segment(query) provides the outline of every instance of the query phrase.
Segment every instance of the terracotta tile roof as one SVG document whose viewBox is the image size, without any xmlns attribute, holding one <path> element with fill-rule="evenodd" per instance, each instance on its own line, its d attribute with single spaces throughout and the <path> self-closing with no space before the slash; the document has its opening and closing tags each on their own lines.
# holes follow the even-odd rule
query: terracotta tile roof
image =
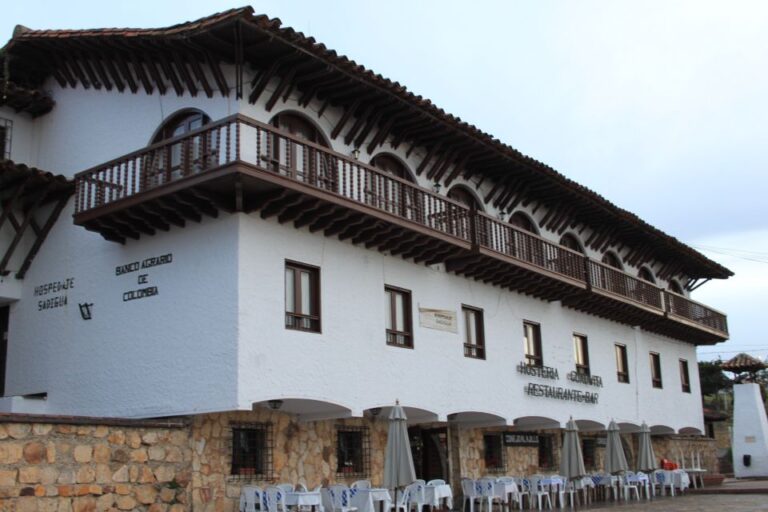
<svg viewBox="0 0 768 512">
<path fill-rule="evenodd" d="M 501 155 L 512 160 L 532 175 L 545 180 L 568 192 L 570 200 L 591 205 L 602 216 L 619 222 L 642 235 L 646 243 L 650 242 L 674 256 L 687 258 L 690 274 L 696 277 L 726 278 L 732 276 L 733 272 L 641 219 L 636 215 L 619 207 L 594 191 L 570 179 L 544 163 L 525 155 L 491 135 L 436 106 L 428 99 L 412 93 L 404 86 L 370 70 L 290 27 L 283 27 L 280 19 L 254 14 L 252 7 L 241 7 L 170 27 L 149 29 L 119 28 L 77 30 L 32 30 L 18 26 L 13 38 L 4 49 L 8 51 L 25 42 L 62 39 L 77 39 L 84 42 L 90 39 L 113 38 L 132 40 L 163 38 L 172 40 L 186 38 L 239 21 L 268 34 L 272 37 L 306 53 L 370 87 L 394 97 L 438 122 L 453 132 L 472 139 L 494 154 Z"/>
<path fill-rule="evenodd" d="M 46 202 L 60 197 L 71 195 L 74 191 L 74 181 L 68 179 L 62 175 L 58 175 L 6 159 L 0 159 L 0 200 L 4 200 L 6 193 L 12 192 L 14 188 L 13 185 L 21 180 L 29 180 L 24 190 L 27 192 L 43 187 L 52 185 L 47 196 Z"/>
<path fill-rule="evenodd" d="M 18 112 L 23 111 L 35 116 L 35 117 L 49 112 L 53 107 L 55 103 L 53 99 L 46 93 L 36 89 L 29 89 L 21 87 L 10 81 L 2 82 L 0 79 L 0 106 L 7 106 L 13 108 Z"/>
<path fill-rule="evenodd" d="M 744 372 L 751 372 L 765 369 L 768 365 L 756 358 L 745 353 L 741 353 L 721 365 L 722 369 L 727 371 L 739 373 Z"/>
</svg>

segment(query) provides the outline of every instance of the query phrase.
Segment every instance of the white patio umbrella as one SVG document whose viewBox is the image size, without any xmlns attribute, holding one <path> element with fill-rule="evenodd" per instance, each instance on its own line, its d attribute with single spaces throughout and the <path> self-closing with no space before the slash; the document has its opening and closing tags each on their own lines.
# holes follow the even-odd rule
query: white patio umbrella
<svg viewBox="0 0 768 512">
<path fill-rule="evenodd" d="M 651 440 L 651 434 L 650 429 L 647 424 L 643 421 L 638 440 L 638 455 L 637 470 L 646 472 L 655 470 L 657 468 L 656 459 Z"/>
<path fill-rule="evenodd" d="M 581 444 L 578 432 L 578 428 L 572 417 L 567 423 L 563 439 L 559 474 L 570 480 L 573 480 L 582 477 L 586 474 L 583 458 Z"/>
<path fill-rule="evenodd" d="M 604 462 L 604 469 L 607 473 L 614 474 L 623 472 L 628 470 L 628 466 L 622 444 L 617 424 L 612 420 L 609 425 L 607 431 L 605 459 Z"/>
<path fill-rule="evenodd" d="M 396 402 L 389 415 L 389 422 L 387 445 L 385 455 L 383 486 L 388 489 L 394 489 L 396 494 L 398 488 L 411 484 L 415 479 L 415 472 L 406 422 L 407 418 L 401 406 Z M 395 494 L 395 503 L 398 498 Z"/>
</svg>

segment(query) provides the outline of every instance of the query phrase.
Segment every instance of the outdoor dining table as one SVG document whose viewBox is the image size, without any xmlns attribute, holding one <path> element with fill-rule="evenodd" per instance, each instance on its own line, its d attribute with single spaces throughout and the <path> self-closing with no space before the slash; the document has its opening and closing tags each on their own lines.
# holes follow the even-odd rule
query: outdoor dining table
<svg viewBox="0 0 768 512">
<path fill-rule="evenodd" d="M 494 494 L 500 498 L 504 504 L 510 504 L 510 495 L 520 492 L 520 489 L 516 482 L 517 481 L 513 481 L 497 480 L 494 484 Z"/>
<path fill-rule="evenodd" d="M 688 475 L 691 483 L 694 489 L 699 488 L 704 488 L 703 475 L 708 471 L 705 469 L 683 469 Z M 698 484 L 696 483 L 698 479 Z"/>
<path fill-rule="evenodd" d="M 285 502 L 286 506 L 307 507 L 311 507 L 313 511 L 315 510 L 324 511 L 321 494 L 319 491 L 294 491 L 294 492 L 285 492 Z"/>
<path fill-rule="evenodd" d="M 425 485 L 424 489 L 425 491 L 425 499 L 427 504 L 434 508 L 440 507 L 441 500 L 446 500 L 444 501 L 450 511 L 453 507 L 453 498 L 451 486 L 447 484 L 435 484 L 431 485 Z"/>
<path fill-rule="evenodd" d="M 357 488 L 350 488 L 350 496 L 351 506 L 356 507 L 359 512 L 376 512 L 376 502 L 379 502 L 381 512 L 389 511 L 392 503 L 392 499 L 388 489 L 382 488 L 371 488 L 367 489 Z"/>
</svg>

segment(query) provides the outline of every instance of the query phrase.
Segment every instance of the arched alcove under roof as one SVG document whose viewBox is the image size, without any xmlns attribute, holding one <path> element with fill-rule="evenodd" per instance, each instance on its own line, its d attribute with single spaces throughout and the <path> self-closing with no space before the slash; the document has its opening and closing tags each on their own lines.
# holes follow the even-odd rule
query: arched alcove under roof
<svg viewBox="0 0 768 512">
<path fill-rule="evenodd" d="M 656 280 L 653 274 L 649 268 L 645 266 L 640 268 L 638 273 L 638 277 L 643 280 L 647 282 L 655 284 Z"/>
<path fill-rule="evenodd" d="M 379 153 L 371 159 L 370 164 L 374 167 L 389 174 L 393 175 L 416 184 L 416 180 L 414 175 L 408 166 L 398 157 L 390 153 Z"/>
<path fill-rule="evenodd" d="M 270 120 L 270 124 L 300 139 L 315 143 L 327 147 L 331 147 L 326 136 L 317 124 L 302 113 L 290 110 L 286 110 L 277 114 Z"/>
<path fill-rule="evenodd" d="M 531 217 L 527 214 L 521 211 L 517 211 L 510 216 L 509 223 L 518 228 L 525 231 L 535 234 L 540 234 L 534 222 Z"/>
<path fill-rule="evenodd" d="M 484 211 L 482 203 L 476 195 L 470 188 L 463 185 L 454 185 L 448 192 L 447 196 L 452 199 L 476 211 Z"/>
<path fill-rule="evenodd" d="M 619 270 L 623 270 L 623 265 L 621 260 L 619 256 L 615 252 L 611 251 L 607 251 L 603 256 L 601 262 L 611 267 L 615 268 Z"/>
<path fill-rule="evenodd" d="M 561 238 L 559 244 L 567 248 L 580 253 L 585 254 L 585 251 L 583 245 L 575 235 L 571 233 L 565 233 Z"/>
<path fill-rule="evenodd" d="M 203 111 L 195 108 L 186 108 L 175 112 L 166 118 L 157 129 L 149 142 L 152 144 L 186 134 L 207 124 L 211 121 L 210 117 Z"/>
<path fill-rule="evenodd" d="M 684 295 L 683 287 L 680 284 L 677 280 L 673 279 L 671 279 L 668 286 L 668 290 L 679 295 Z"/>
</svg>

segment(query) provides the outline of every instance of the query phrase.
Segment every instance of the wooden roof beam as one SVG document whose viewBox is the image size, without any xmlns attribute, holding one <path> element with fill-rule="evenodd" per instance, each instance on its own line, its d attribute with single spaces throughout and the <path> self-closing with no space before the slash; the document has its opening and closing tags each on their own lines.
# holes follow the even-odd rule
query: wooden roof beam
<svg viewBox="0 0 768 512">
<path fill-rule="evenodd" d="M 181 54 L 177 50 L 172 50 L 171 53 L 173 63 L 182 80 L 183 80 L 186 85 L 188 91 L 192 97 L 196 97 L 198 92 L 197 87 L 186 66 L 185 60 Z"/>
<path fill-rule="evenodd" d="M 360 106 L 361 100 L 357 99 L 350 105 L 345 108 L 343 113 L 341 117 L 332 130 L 330 135 L 332 140 L 335 140 L 350 118 Z"/>
<path fill-rule="evenodd" d="M 287 74 L 283 75 L 278 85 L 265 105 L 265 110 L 270 113 L 272 109 L 275 105 L 280 96 L 289 84 L 293 81 L 296 72 L 295 68 L 291 68 Z"/>
</svg>

